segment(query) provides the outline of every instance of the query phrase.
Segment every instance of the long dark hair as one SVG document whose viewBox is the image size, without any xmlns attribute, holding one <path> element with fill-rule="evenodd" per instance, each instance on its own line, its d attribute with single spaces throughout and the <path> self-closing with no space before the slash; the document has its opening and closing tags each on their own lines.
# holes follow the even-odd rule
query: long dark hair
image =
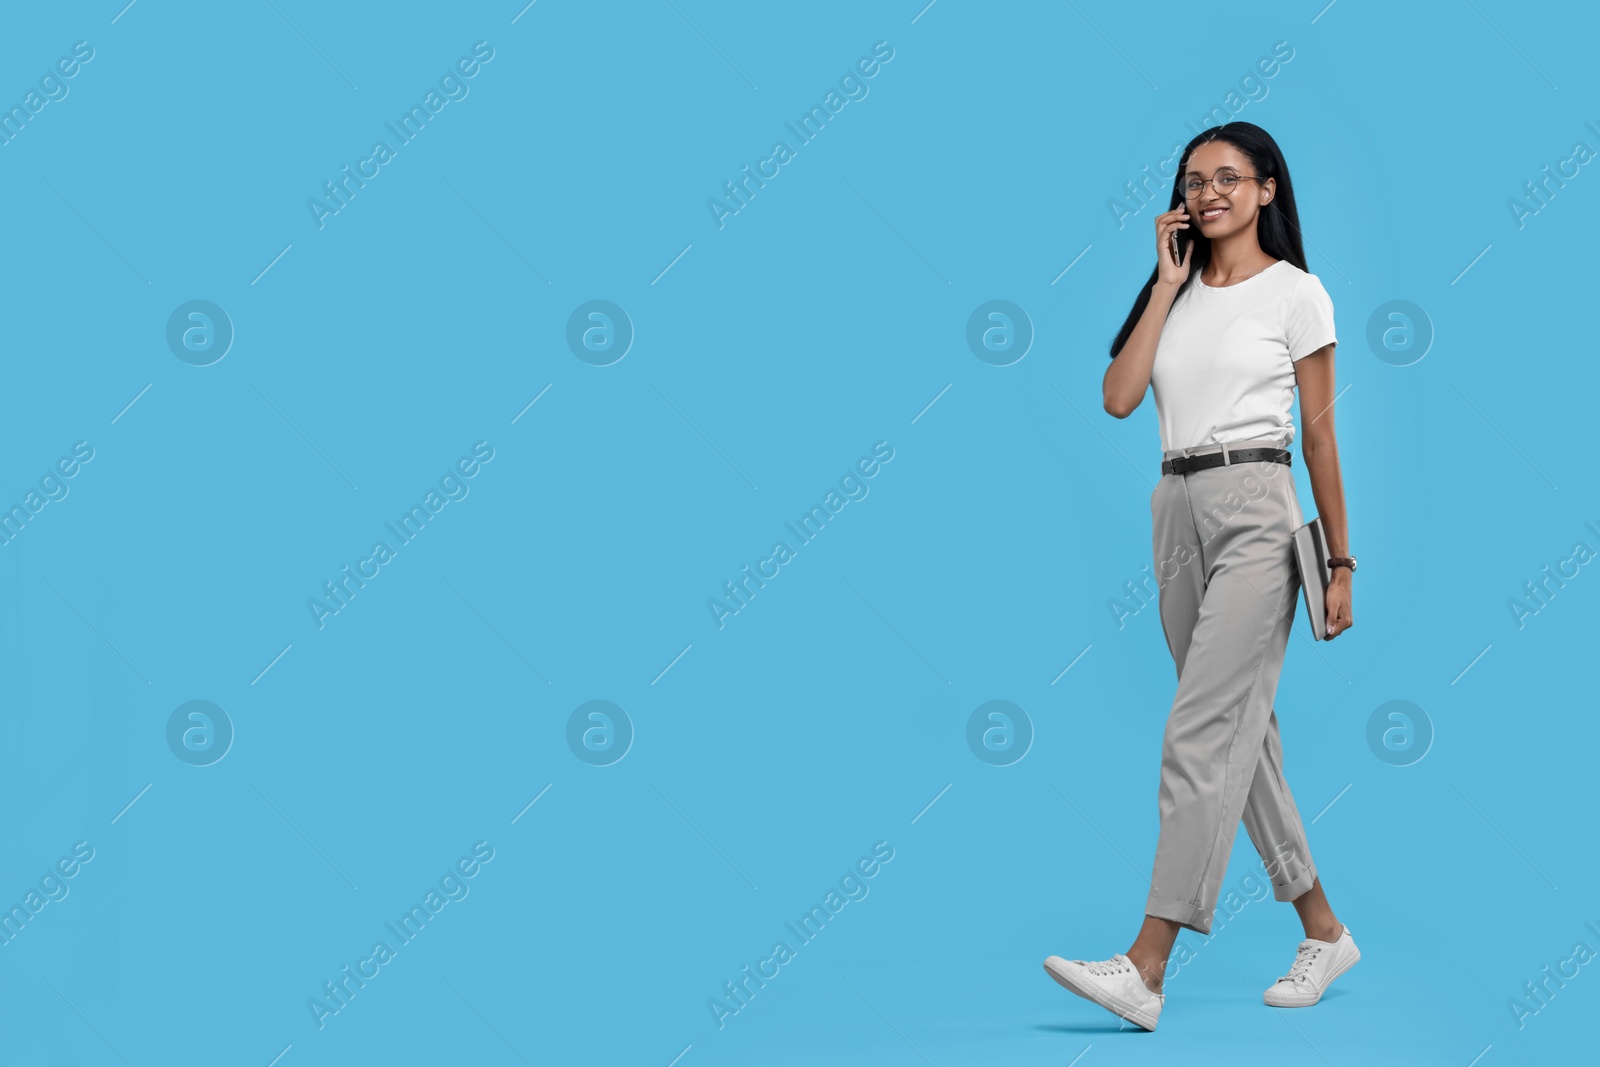
<svg viewBox="0 0 1600 1067">
<path fill-rule="evenodd" d="M 1231 144 L 1250 161 L 1256 175 L 1275 180 L 1275 197 L 1258 213 L 1257 236 L 1261 249 L 1276 259 L 1288 261 L 1303 271 L 1307 269 L 1293 187 L 1286 161 L 1275 140 L 1261 127 L 1249 122 L 1235 121 L 1203 131 L 1187 144 L 1173 183 L 1168 210 L 1178 207 L 1183 201 L 1181 186 L 1193 153 L 1198 146 L 1217 140 Z M 1114 360 L 1134 330 L 1148 305 L 1152 288 L 1159 276 L 1159 266 L 1152 271 L 1110 347 L 1110 356 Z M 1192 261 L 1189 273 L 1178 293 L 1181 297 L 1210 261 L 1211 243 L 1195 226 L 1184 232 L 1188 245 L 1185 255 Z"/>
</svg>

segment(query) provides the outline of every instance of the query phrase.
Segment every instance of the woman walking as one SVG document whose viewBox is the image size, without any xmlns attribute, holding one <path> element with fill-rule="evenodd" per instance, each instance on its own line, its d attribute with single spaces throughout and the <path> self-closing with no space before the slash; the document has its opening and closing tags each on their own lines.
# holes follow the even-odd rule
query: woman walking
<svg viewBox="0 0 1600 1067">
<path fill-rule="evenodd" d="M 1205 131 L 1185 148 L 1169 211 L 1155 217 L 1158 265 L 1112 344 L 1103 390 L 1106 412 L 1125 419 L 1153 388 L 1164 457 L 1151 505 L 1161 622 L 1179 679 L 1164 735 L 1159 794 L 1160 831 L 1143 924 L 1130 948 L 1105 960 L 1046 959 L 1045 969 L 1059 984 L 1149 1031 L 1158 1023 L 1167 960 L 1180 927 L 1207 935 L 1240 819 L 1270 875 L 1275 899 L 1293 902 L 1305 932 L 1289 971 L 1264 991 L 1264 1003 L 1284 1008 L 1316 1004 L 1330 983 L 1359 959 L 1359 951 L 1326 900 L 1287 781 L 1273 701 L 1299 592 L 1291 532 L 1303 522 L 1289 466 L 1294 392 L 1299 388 L 1304 458 L 1334 567 L 1326 596 L 1326 638 L 1350 627 L 1352 572 L 1333 416 L 1335 331 L 1332 302 L 1318 278 L 1307 272 L 1289 170 L 1274 139 L 1254 123 L 1234 122 Z M 1187 246 L 1174 259 L 1174 239 Z"/>
</svg>

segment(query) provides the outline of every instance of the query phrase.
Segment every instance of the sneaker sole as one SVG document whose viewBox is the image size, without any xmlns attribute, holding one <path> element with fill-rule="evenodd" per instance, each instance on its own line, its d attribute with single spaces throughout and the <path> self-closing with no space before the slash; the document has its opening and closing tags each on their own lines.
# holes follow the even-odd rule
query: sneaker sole
<svg viewBox="0 0 1600 1067">
<path fill-rule="evenodd" d="M 1263 995 L 1263 1002 L 1268 1006 L 1284 1008 L 1313 1006 L 1320 1001 L 1321 997 L 1331 985 L 1333 981 L 1354 966 L 1361 958 L 1359 948 L 1353 947 L 1353 955 L 1345 964 L 1330 974 L 1324 987 L 1315 996 L 1308 999 L 1303 995 L 1296 998 L 1277 1001 L 1267 999 L 1267 994 Z"/>
<path fill-rule="evenodd" d="M 1153 1031 L 1156 1027 L 1156 1020 L 1143 1011 L 1134 1007 L 1119 999 L 1104 996 L 1097 988 L 1077 985 L 1069 973 L 1059 972 L 1051 966 L 1050 959 L 1043 964 L 1046 972 L 1062 987 L 1108 1010 L 1147 1031 Z"/>
</svg>

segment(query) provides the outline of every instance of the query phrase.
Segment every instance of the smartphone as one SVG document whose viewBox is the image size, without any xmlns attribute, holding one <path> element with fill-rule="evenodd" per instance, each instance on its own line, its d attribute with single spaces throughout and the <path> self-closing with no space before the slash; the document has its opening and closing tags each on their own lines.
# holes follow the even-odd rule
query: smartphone
<svg viewBox="0 0 1600 1067">
<path fill-rule="evenodd" d="M 1183 262 L 1183 251 L 1179 241 L 1179 236 L 1182 231 L 1175 229 L 1169 236 L 1170 251 L 1175 265 L 1181 265 Z"/>
</svg>

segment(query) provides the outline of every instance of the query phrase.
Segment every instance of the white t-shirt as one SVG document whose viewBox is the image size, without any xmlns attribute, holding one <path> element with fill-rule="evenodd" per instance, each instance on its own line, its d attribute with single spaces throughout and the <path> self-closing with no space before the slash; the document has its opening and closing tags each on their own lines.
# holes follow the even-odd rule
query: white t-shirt
<svg viewBox="0 0 1600 1067">
<path fill-rule="evenodd" d="M 1171 308 L 1158 340 L 1151 378 L 1158 415 L 1163 451 L 1272 437 L 1287 448 L 1296 435 L 1291 415 L 1296 380 L 1292 363 L 1336 341 L 1333 302 L 1318 278 L 1281 259 L 1244 281 L 1218 289 L 1204 285 L 1197 276 Z"/>
</svg>

